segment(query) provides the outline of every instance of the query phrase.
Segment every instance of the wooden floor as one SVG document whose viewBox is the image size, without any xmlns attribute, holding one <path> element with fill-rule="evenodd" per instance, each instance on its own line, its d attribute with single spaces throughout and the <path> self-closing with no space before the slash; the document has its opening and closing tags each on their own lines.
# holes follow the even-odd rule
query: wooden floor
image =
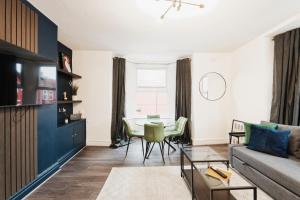
<svg viewBox="0 0 300 200">
<path fill-rule="evenodd" d="M 50 200 L 54 199 L 61 200 L 95 200 L 104 184 L 112 168 L 113 167 L 134 166 L 162 166 L 163 164 L 158 145 L 154 147 L 153 151 L 146 163 L 143 165 L 143 161 L 142 150 L 140 141 L 136 141 L 130 146 L 127 158 L 125 156 L 126 146 L 118 149 L 111 149 L 104 147 L 87 147 L 83 150 L 75 157 L 64 166 L 63 166 L 61 170 L 44 184 L 30 195 L 27 199 L 30 200 Z M 180 165 L 179 150 L 178 150 L 169 156 L 165 152 L 165 157 L 166 165 Z M 225 157 L 229 156 L 228 155 L 227 145 L 210 146 L 216 151 Z"/>
</svg>

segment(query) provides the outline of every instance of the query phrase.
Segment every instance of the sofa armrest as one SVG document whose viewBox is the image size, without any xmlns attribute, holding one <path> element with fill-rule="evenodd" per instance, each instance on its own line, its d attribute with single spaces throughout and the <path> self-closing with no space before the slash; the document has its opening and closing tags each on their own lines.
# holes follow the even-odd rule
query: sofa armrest
<svg viewBox="0 0 300 200">
<path fill-rule="evenodd" d="M 229 150 L 229 156 L 228 154 L 229 158 L 228 158 L 231 165 L 232 165 L 233 150 L 233 148 L 237 147 L 246 146 L 243 144 L 229 144 L 229 148 L 228 146 Z"/>
</svg>

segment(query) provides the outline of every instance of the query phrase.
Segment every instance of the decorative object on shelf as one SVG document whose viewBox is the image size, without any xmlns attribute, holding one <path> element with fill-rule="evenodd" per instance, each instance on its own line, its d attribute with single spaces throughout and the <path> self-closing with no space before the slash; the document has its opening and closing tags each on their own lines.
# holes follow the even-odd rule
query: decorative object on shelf
<svg viewBox="0 0 300 200">
<path fill-rule="evenodd" d="M 69 122 L 69 121 L 67 113 L 67 110 L 63 107 L 59 108 L 58 111 L 59 113 L 63 113 L 65 118 L 64 122 L 66 123 L 64 124 L 68 124 Z"/>
<path fill-rule="evenodd" d="M 63 107 L 64 108 L 59 108 L 59 113 L 65 113 L 66 111 L 67 110 Z"/>
<path fill-rule="evenodd" d="M 197 7 L 201 9 L 205 7 L 205 5 L 201 3 L 197 3 L 199 4 L 190 1 L 190 0 L 185 1 L 179 0 L 163 0 L 171 3 L 170 4 L 170 5 L 166 10 L 161 16 L 161 19 L 164 19 L 167 14 L 169 13 L 172 8 L 177 9 L 175 10 L 180 11 L 182 7 L 182 5 L 192 6 Z M 160 0 L 156 0 L 158 1 Z"/>
<path fill-rule="evenodd" d="M 80 120 L 82 115 L 80 112 L 79 113 L 73 114 L 70 115 L 70 120 L 73 121 Z"/>
<path fill-rule="evenodd" d="M 67 101 L 68 100 L 67 96 L 67 92 L 66 91 L 62 94 L 64 95 L 64 100 Z"/>
<path fill-rule="evenodd" d="M 215 72 L 210 72 L 203 75 L 199 83 L 199 89 L 201 96 L 207 100 L 211 101 L 215 101 L 219 100 L 225 95 L 227 86 L 225 78 L 219 73 Z"/>
<path fill-rule="evenodd" d="M 72 100 L 78 100 L 77 95 L 77 91 L 78 93 L 79 86 L 75 84 L 72 84 Z"/>
<path fill-rule="evenodd" d="M 69 121 L 68 116 L 65 108 L 63 108 L 64 112 L 63 112 L 65 116 L 65 121 L 64 119 L 66 125 L 67 123 L 68 125 Z"/>
<path fill-rule="evenodd" d="M 61 64 L 62 69 L 66 71 L 71 73 L 72 72 L 71 67 L 71 60 L 69 56 L 62 52 L 60 54 L 61 58 L 61 62 L 62 66 Z"/>
</svg>

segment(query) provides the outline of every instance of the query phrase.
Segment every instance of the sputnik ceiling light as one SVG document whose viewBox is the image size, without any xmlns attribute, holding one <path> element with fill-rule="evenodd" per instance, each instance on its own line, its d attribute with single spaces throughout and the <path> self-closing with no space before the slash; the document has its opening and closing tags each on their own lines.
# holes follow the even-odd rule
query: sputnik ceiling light
<svg viewBox="0 0 300 200">
<path fill-rule="evenodd" d="M 189 2 L 187 1 L 189 0 L 184 1 L 180 0 L 163 0 L 161 1 L 166 1 L 170 2 L 170 5 L 166 10 L 161 16 L 161 19 L 164 19 L 165 17 L 169 12 L 172 8 L 177 9 L 177 11 L 180 11 L 183 4 L 184 5 L 197 7 L 201 9 L 205 7 L 204 4 L 198 3 L 200 4 Z M 155 1 L 159 1 L 161 0 L 157 0 Z"/>
</svg>

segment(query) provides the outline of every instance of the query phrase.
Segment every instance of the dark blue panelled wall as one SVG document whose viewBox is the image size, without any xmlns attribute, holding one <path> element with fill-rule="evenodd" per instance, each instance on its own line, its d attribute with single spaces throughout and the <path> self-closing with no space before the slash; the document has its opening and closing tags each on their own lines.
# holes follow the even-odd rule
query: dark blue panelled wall
<svg viewBox="0 0 300 200">
<path fill-rule="evenodd" d="M 56 147 L 56 140 L 58 140 L 57 135 L 57 116 L 56 109 L 57 105 L 45 105 L 47 106 L 43 106 L 39 107 L 38 112 L 38 174 L 40 174 L 49 168 L 56 163 L 58 159 L 56 150 L 55 145 Z"/>
<path fill-rule="evenodd" d="M 38 111 L 38 174 L 40 174 L 50 167 L 56 163 L 57 158 L 56 153 L 54 149 L 57 129 L 57 120 L 56 105 L 46 105 L 44 106 L 39 106 Z M 57 38 L 58 30 L 57 25 L 44 15 L 27 1 L 23 0 L 21 1 L 26 4 L 34 10 L 38 15 L 38 54 L 42 56 L 46 57 L 52 60 L 57 63 L 58 54 L 57 47 Z"/>
<path fill-rule="evenodd" d="M 20 191 L 14 195 L 11 199 L 21 199 L 29 193 L 50 176 L 58 170 L 60 166 L 85 146 L 86 120 L 81 120 L 58 128 L 57 109 L 57 104 L 53 105 L 46 105 L 38 107 L 38 148 L 38 177 L 32 182 Z M 20 0 L 35 10 L 38 15 L 38 54 L 48 58 L 57 63 L 58 61 L 58 50 L 57 33 L 58 29 L 55 23 L 54 23 L 25 0 Z"/>
<path fill-rule="evenodd" d="M 57 161 L 57 156 L 54 148 L 56 143 L 57 122 L 56 105 L 51 105 L 47 106 L 43 106 L 39 107 L 38 112 L 38 170 L 38 174 L 40 174 L 54 165 Z M 57 62 L 58 55 L 57 48 L 57 35 L 58 29 L 56 24 L 55 24 L 45 16 L 41 12 L 39 16 L 38 29 L 38 52 L 39 54 Z"/>
<path fill-rule="evenodd" d="M 41 55 L 53 60 L 57 62 L 58 55 L 57 52 L 57 25 L 55 24 L 50 20 L 47 17 L 43 16 L 45 17 L 39 17 L 38 29 L 39 33 L 38 38 L 38 51 L 39 55 Z"/>
</svg>

